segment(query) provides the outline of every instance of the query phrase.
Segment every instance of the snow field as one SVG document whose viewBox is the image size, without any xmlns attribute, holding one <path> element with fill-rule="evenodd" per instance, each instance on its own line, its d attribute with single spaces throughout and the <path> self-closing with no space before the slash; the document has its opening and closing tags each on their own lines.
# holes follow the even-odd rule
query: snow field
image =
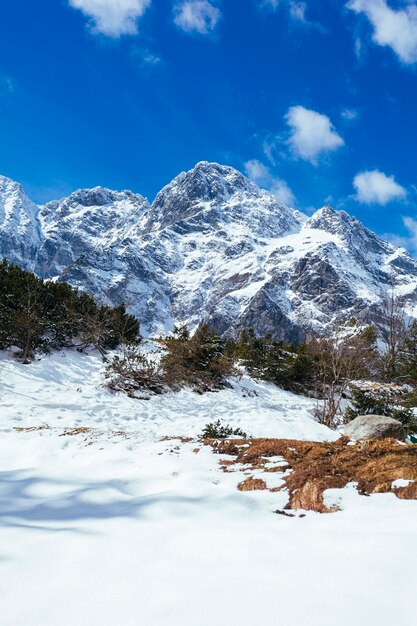
<svg viewBox="0 0 417 626">
<path fill-rule="evenodd" d="M 327 491 L 326 501 L 341 505 L 341 513 L 322 515 L 307 511 L 306 516 L 290 518 L 272 513 L 286 505 L 285 492 L 239 492 L 235 486 L 246 477 L 244 465 L 227 474 L 219 466 L 220 457 L 196 441 L 160 440 L 165 435 L 195 436 L 206 422 L 220 418 L 255 435 L 327 440 L 338 436 L 312 421 L 312 401 L 246 379 L 236 383 L 235 389 L 199 396 L 187 391 L 142 402 L 111 394 L 101 387 L 103 363 L 96 357 L 62 352 L 25 367 L 5 357 L 1 371 L 0 480 L 0 580 L 1 625 L 10 626 L 252 626 L 265 623 L 287 626 L 414 626 L 417 573 L 417 502 L 397 500 L 393 494 L 378 494 L 367 498 L 359 496 L 353 487 Z M 279 482 L 281 473 L 260 473 L 258 477 Z M 49 429 L 19 432 L 14 429 L 45 424 Z M 93 429 L 76 435 L 64 434 L 75 426 Z M 269 459 L 269 464 L 280 465 L 280 457 Z"/>
</svg>

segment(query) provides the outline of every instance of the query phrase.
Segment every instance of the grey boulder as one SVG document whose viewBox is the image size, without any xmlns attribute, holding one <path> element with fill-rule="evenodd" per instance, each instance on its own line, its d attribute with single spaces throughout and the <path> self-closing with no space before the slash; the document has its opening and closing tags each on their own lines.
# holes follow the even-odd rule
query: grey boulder
<svg viewBox="0 0 417 626">
<path fill-rule="evenodd" d="M 344 434 L 353 440 L 372 439 L 379 439 L 391 437 L 403 441 L 405 440 L 406 434 L 403 426 L 401 422 L 390 417 L 378 415 L 360 415 L 345 426 Z"/>
</svg>

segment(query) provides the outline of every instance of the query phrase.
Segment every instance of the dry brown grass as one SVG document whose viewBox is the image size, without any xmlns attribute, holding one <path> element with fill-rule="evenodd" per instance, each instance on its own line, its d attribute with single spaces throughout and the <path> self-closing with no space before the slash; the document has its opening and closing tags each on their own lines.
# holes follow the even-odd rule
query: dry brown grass
<svg viewBox="0 0 417 626">
<path fill-rule="evenodd" d="M 247 479 L 242 482 L 238 484 L 237 490 L 242 491 L 265 490 L 267 487 L 265 482 L 261 479 L 257 479 L 252 477 L 248 477 Z"/>
<path fill-rule="evenodd" d="M 402 444 L 393 439 L 369 440 L 352 445 L 348 438 L 344 437 L 334 442 L 316 442 L 276 439 L 230 440 L 208 442 L 218 454 L 232 455 L 234 459 L 221 461 L 224 470 L 229 471 L 234 463 L 249 465 L 253 470 L 263 468 L 269 457 L 278 456 L 283 457 L 292 471 L 282 479 L 289 494 L 289 504 L 287 508 L 312 510 L 324 513 L 334 511 L 325 506 L 322 493 L 328 488 L 341 488 L 352 482 L 356 482 L 359 493 L 365 495 L 375 493 L 393 492 L 400 499 L 417 499 L 417 445 Z M 392 487 L 392 482 L 399 478 L 413 481 L 406 487 Z M 256 480 L 249 478 L 239 485 L 238 489 L 245 490 L 242 486 Z M 282 471 L 286 468 L 280 467 L 271 471 Z"/>
<path fill-rule="evenodd" d="M 179 441 L 182 443 L 190 443 L 195 441 L 196 440 L 191 437 L 177 436 L 165 436 L 158 440 L 162 442 L 169 441 Z"/>
<path fill-rule="evenodd" d="M 76 436 L 82 434 L 86 434 L 92 432 L 92 429 L 87 427 L 79 427 L 71 429 L 67 429 L 62 433 L 58 436 Z"/>
</svg>

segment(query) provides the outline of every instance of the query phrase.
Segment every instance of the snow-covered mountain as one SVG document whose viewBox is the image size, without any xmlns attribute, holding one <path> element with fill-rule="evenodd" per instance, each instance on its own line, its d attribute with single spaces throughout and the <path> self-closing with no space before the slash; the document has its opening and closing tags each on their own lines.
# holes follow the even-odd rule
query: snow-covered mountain
<svg viewBox="0 0 417 626">
<path fill-rule="evenodd" d="M 177 322 L 193 326 L 205 319 L 222 334 L 231 335 L 250 325 L 260 333 L 272 332 L 275 337 L 298 340 L 308 331 L 320 331 L 339 317 L 355 316 L 369 322 L 382 298 L 393 284 L 397 293 L 403 297 L 408 313 L 417 318 L 417 262 L 404 250 L 382 240 L 347 213 L 324 207 L 309 217 L 281 204 L 268 192 L 259 188 L 235 169 L 214 163 L 201 162 L 188 172 L 182 173 L 158 193 L 152 205 L 143 197 L 128 191 L 115 192 L 101 187 L 76 191 L 68 197 L 39 207 L 29 200 L 19 184 L 0 176 L 0 254 L 42 276 L 66 281 L 90 292 L 109 304 L 124 302 L 139 318 L 145 331 L 156 333 L 167 331 Z"/>
<path fill-rule="evenodd" d="M 0 252 L 2 257 L 7 257 L 10 261 L 32 269 L 31 264 L 37 253 L 42 239 L 42 230 L 39 218 L 39 207 L 28 198 L 20 184 L 4 176 L 0 176 Z"/>
</svg>

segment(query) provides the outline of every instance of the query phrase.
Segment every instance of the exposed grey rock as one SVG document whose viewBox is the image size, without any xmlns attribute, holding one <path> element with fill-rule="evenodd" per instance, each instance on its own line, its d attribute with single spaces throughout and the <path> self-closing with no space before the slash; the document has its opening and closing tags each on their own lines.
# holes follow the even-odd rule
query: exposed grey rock
<svg viewBox="0 0 417 626">
<path fill-rule="evenodd" d="M 326 328 L 342 318 L 355 317 L 368 323 L 376 319 L 381 300 L 393 285 L 401 291 L 406 312 L 413 317 L 417 309 L 417 262 L 404 250 L 382 240 L 347 213 L 324 207 L 308 218 L 299 212 L 285 206 L 233 168 L 213 163 L 201 162 L 188 172 L 182 173 L 158 193 L 152 205 L 143 197 L 129 191 L 114 191 L 100 187 L 77 191 L 66 198 L 38 207 L 28 199 L 20 185 L 0 176 L 0 254 L 43 277 L 66 281 L 93 294 L 108 305 L 123 303 L 141 320 L 144 333 L 162 333 L 170 330 L 175 323 L 194 326 L 207 320 L 218 332 L 227 336 L 237 336 L 242 328 L 251 326 L 260 334 L 271 333 L 275 339 L 299 341 L 307 334 L 325 332 Z"/>
<path fill-rule="evenodd" d="M 404 441 L 406 437 L 404 428 L 401 422 L 389 417 L 377 415 L 363 415 L 357 417 L 346 425 L 344 430 L 344 434 L 353 440 L 372 439 L 378 439 L 392 437 L 399 440 Z"/>
</svg>

